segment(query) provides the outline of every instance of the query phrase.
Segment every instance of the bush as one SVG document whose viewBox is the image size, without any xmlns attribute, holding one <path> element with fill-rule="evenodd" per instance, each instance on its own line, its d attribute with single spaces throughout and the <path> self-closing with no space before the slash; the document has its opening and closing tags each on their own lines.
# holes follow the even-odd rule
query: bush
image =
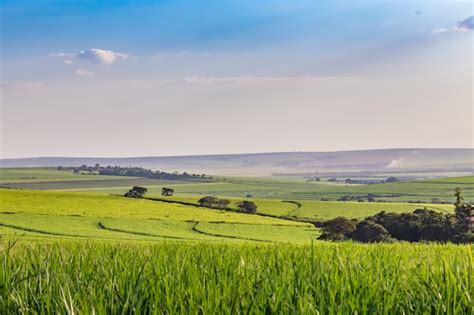
<svg viewBox="0 0 474 315">
<path fill-rule="evenodd" d="M 356 229 L 351 235 L 353 239 L 363 243 L 386 242 L 393 241 L 389 233 L 383 226 L 373 222 L 367 221 L 363 221 L 357 224 Z"/>
<path fill-rule="evenodd" d="M 206 207 L 212 207 L 217 203 L 218 199 L 217 197 L 211 196 L 206 196 L 204 197 L 203 197 L 198 200 L 198 204 L 201 206 Z"/>
<path fill-rule="evenodd" d="M 147 188 L 138 186 L 133 186 L 129 191 L 124 194 L 125 197 L 139 198 L 143 198 L 147 192 L 148 191 Z"/>
<path fill-rule="evenodd" d="M 205 196 L 198 200 L 198 204 L 201 206 L 210 208 L 225 209 L 227 208 L 230 203 L 230 201 L 226 199 L 220 199 L 216 197 L 212 196 Z"/>
<path fill-rule="evenodd" d="M 344 217 L 338 217 L 326 222 L 323 227 L 323 232 L 319 239 L 324 240 L 340 241 L 348 239 L 351 234 L 356 230 L 356 220 L 350 220 Z"/>
<path fill-rule="evenodd" d="M 326 240 L 336 240 L 353 239 L 362 242 L 377 242 L 390 241 L 394 239 L 399 240 L 413 242 L 427 241 L 465 243 L 474 242 L 474 235 L 472 225 L 473 219 L 472 213 L 473 207 L 470 203 L 465 203 L 460 190 L 456 188 L 455 214 L 445 214 L 424 208 L 415 210 L 413 213 L 391 213 L 381 212 L 365 219 L 353 227 L 354 222 L 342 217 L 326 222 L 323 228 L 323 233 L 320 238 Z M 369 195 L 369 201 L 373 197 Z"/>
<path fill-rule="evenodd" d="M 257 209 L 257 205 L 254 202 L 250 201 L 242 201 L 237 205 L 239 210 L 240 211 L 246 213 L 253 214 L 251 213 L 256 213 Z"/>
<path fill-rule="evenodd" d="M 173 196 L 174 192 L 174 189 L 170 188 L 163 187 L 162 190 L 161 195 L 164 196 Z"/>
</svg>

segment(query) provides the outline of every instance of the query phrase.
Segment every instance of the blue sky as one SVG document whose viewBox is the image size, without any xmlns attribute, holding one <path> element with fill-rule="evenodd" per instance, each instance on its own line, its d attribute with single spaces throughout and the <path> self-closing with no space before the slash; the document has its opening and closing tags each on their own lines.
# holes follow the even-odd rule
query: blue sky
<svg viewBox="0 0 474 315">
<path fill-rule="evenodd" d="M 472 113 L 472 20 L 472 3 L 468 1 L 268 1 L 4 1 L 0 2 L 1 14 L 2 156 L 70 155 L 158 155 L 303 150 L 309 151 L 382 147 L 419 147 L 472 146 L 472 121 L 467 118 L 452 128 L 453 134 L 440 134 L 433 138 L 425 134 L 431 124 L 439 124 L 450 108 L 462 113 Z M 93 116 L 89 118 L 89 128 L 80 118 L 68 118 L 71 112 L 86 113 L 115 111 L 116 121 L 127 121 L 130 106 L 164 120 L 157 123 L 147 118 L 130 123 L 129 130 L 140 130 L 153 136 L 168 130 L 177 135 L 178 139 L 157 148 L 150 148 L 145 140 L 126 149 L 117 146 L 114 135 L 120 132 L 114 124 Z M 387 141 L 357 126 L 369 123 L 368 116 L 375 112 L 387 124 L 395 126 L 406 116 L 428 115 L 429 123 L 408 127 L 408 131 L 394 131 Z M 342 114 L 350 108 L 358 118 L 357 122 L 341 119 L 347 128 L 337 128 L 332 124 L 324 125 L 324 139 L 314 139 L 322 131 L 310 124 L 305 114 L 338 118 L 335 108 Z M 78 144 L 87 144 L 98 125 L 104 125 L 111 131 L 100 137 L 104 145 L 90 148 L 66 144 L 58 148 L 51 139 L 52 135 L 74 138 Z M 189 119 L 181 117 L 184 109 L 203 121 L 203 127 L 184 131 L 171 123 Z M 388 89 L 397 96 L 404 95 L 397 103 L 397 113 L 393 113 L 393 99 L 380 108 L 380 99 Z M 215 125 L 210 113 L 236 127 L 228 131 L 224 122 L 218 136 L 210 126 Z M 247 140 L 240 139 L 238 119 L 249 119 Z M 289 114 L 292 118 L 290 137 L 280 126 Z M 22 122 L 40 116 L 43 122 L 22 126 Z M 89 96 L 79 101 L 69 99 L 71 92 Z M 412 88 L 418 85 L 420 91 L 430 91 L 422 99 Z M 209 139 L 209 145 L 194 145 L 198 139 Z M 77 128 L 93 129 L 78 136 Z M 270 136 L 258 135 L 260 128 L 266 130 Z M 459 139 L 452 143 L 454 133 L 460 134 Z M 35 139 L 33 147 L 27 139 Z"/>
</svg>

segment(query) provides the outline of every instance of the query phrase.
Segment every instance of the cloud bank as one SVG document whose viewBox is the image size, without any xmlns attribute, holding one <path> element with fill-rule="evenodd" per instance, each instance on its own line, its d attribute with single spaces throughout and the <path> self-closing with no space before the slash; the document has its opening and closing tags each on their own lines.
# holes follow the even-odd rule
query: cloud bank
<svg viewBox="0 0 474 315">
<path fill-rule="evenodd" d="M 467 18 L 466 19 L 459 22 L 458 23 L 456 29 L 459 31 L 467 31 L 474 30 L 474 16 L 471 16 Z"/>
<path fill-rule="evenodd" d="M 115 52 L 111 50 L 107 50 L 95 48 L 92 48 L 87 50 L 83 50 L 77 53 L 53 53 L 49 55 L 52 57 L 57 58 L 61 60 L 66 64 L 71 64 L 77 60 L 83 60 L 91 62 L 97 64 L 110 65 L 119 60 L 124 60 L 130 58 L 131 56 L 127 54 L 119 52 Z"/>
<path fill-rule="evenodd" d="M 470 16 L 470 17 L 458 22 L 456 26 L 451 28 L 439 28 L 432 30 L 433 35 L 434 34 L 438 34 L 450 32 L 468 32 L 474 30 L 474 16 Z"/>
</svg>

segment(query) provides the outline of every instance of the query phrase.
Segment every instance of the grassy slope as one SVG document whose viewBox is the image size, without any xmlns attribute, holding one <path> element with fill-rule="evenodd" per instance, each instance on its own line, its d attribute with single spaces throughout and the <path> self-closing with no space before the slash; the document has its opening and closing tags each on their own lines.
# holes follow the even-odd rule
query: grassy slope
<svg viewBox="0 0 474 315">
<path fill-rule="evenodd" d="M 143 240 L 158 239 L 222 240 L 233 238 L 224 236 L 235 236 L 238 239 L 245 239 L 238 230 L 234 235 L 232 229 L 222 237 L 193 230 L 197 223 L 228 223 L 246 225 L 253 225 L 252 232 L 260 240 L 278 241 L 285 238 L 285 236 L 274 237 L 274 233 L 269 233 L 267 227 L 272 226 L 292 226 L 296 228 L 317 230 L 307 224 L 252 215 L 248 215 L 175 204 L 162 203 L 148 200 L 141 200 L 101 194 L 0 189 L 0 224 L 4 224 L 1 229 L 3 234 L 11 233 L 14 227 L 18 233 L 34 236 L 98 238 L 105 239 L 139 239 Z M 303 233 L 299 242 L 310 242 L 313 234 Z M 296 239 L 293 234 L 288 241 Z"/>
<path fill-rule="evenodd" d="M 169 181 L 159 181 L 140 178 L 81 175 L 77 175 L 52 169 L 0 169 L 0 185 L 8 183 L 10 187 L 19 188 L 55 190 L 92 191 L 121 194 L 133 185 L 140 185 L 148 187 L 151 195 L 159 195 L 163 186 L 174 188 L 177 194 L 184 195 L 213 195 L 243 198 L 249 195 L 262 199 L 299 200 L 319 200 L 323 198 L 335 200 L 345 195 L 362 196 L 369 194 L 376 194 L 375 199 L 394 202 L 421 201 L 428 204 L 432 198 L 453 202 L 453 192 L 456 187 L 463 187 L 465 198 L 474 202 L 474 176 L 405 182 L 368 185 L 353 185 L 320 183 L 316 182 L 307 183 L 300 179 L 262 178 L 227 178 L 221 181 L 209 183 Z M 34 179 L 25 179 L 25 177 L 34 177 Z"/>
<path fill-rule="evenodd" d="M 271 199 L 258 199 L 254 198 L 250 199 L 257 204 L 257 212 L 279 216 L 291 216 L 321 220 L 325 220 L 334 218 L 338 216 L 345 216 L 349 218 L 363 218 L 383 211 L 400 213 L 405 212 L 412 212 L 417 209 L 422 208 L 426 208 L 447 213 L 451 213 L 454 209 L 453 205 L 430 204 L 416 203 L 374 203 L 362 202 L 316 201 L 309 200 L 289 201 L 291 202 Z M 164 197 L 156 195 L 157 198 L 173 201 L 181 201 L 193 203 L 197 203 L 199 197 L 190 195 L 178 195 L 171 197 Z M 246 198 L 239 198 L 229 197 L 231 203 L 230 208 L 237 209 L 237 203 Z"/>
<path fill-rule="evenodd" d="M 103 180 L 118 179 L 123 178 L 118 176 L 110 176 L 88 175 L 73 175 L 72 171 L 67 171 L 59 170 L 51 168 L 0 168 L 0 183 L 29 183 L 49 181 L 70 181 L 91 180 L 92 177 L 95 180 Z"/>
<path fill-rule="evenodd" d="M 327 184 L 307 183 L 299 181 L 288 181 L 268 179 L 248 179 L 244 178 L 234 179 L 228 179 L 224 182 L 204 183 L 170 183 L 155 185 L 147 185 L 150 195 L 159 195 L 163 186 L 174 188 L 176 193 L 182 195 L 213 195 L 244 198 L 248 195 L 258 198 L 288 200 L 319 200 L 324 198 L 335 200 L 345 195 L 360 196 L 367 200 L 367 194 L 374 194 L 376 200 L 383 200 L 389 202 L 397 202 L 420 201 L 424 203 L 430 203 L 433 198 L 450 202 L 454 200 L 453 194 L 456 187 L 462 187 L 466 200 L 474 201 L 474 176 L 464 177 L 406 182 L 364 185 Z M 109 187 L 72 188 L 69 190 L 92 191 L 120 194 L 127 190 L 129 186 Z"/>
</svg>

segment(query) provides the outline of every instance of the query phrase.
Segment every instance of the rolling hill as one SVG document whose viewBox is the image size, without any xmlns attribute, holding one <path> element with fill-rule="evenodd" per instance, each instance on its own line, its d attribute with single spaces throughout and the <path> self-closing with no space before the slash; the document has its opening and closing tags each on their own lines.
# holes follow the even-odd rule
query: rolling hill
<svg viewBox="0 0 474 315">
<path fill-rule="evenodd" d="M 91 165 L 98 163 L 102 165 L 137 166 L 165 171 L 181 171 L 225 175 L 269 175 L 277 173 L 286 174 L 295 173 L 334 172 L 388 172 L 392 173 L 403 172 L 472 172 L 474 168 L 474 149 L 381 149 L 376 150 L 341 151 L 331 152 L 290 152 L 239 154 L 207 155 L 156 157 L 130 157 L 118 158 L 96 157 L 46 157 L 7 159 L 0 159 L 0 167 L 59 166 L 76 166 L 84 164 Z"/>
</svg>

